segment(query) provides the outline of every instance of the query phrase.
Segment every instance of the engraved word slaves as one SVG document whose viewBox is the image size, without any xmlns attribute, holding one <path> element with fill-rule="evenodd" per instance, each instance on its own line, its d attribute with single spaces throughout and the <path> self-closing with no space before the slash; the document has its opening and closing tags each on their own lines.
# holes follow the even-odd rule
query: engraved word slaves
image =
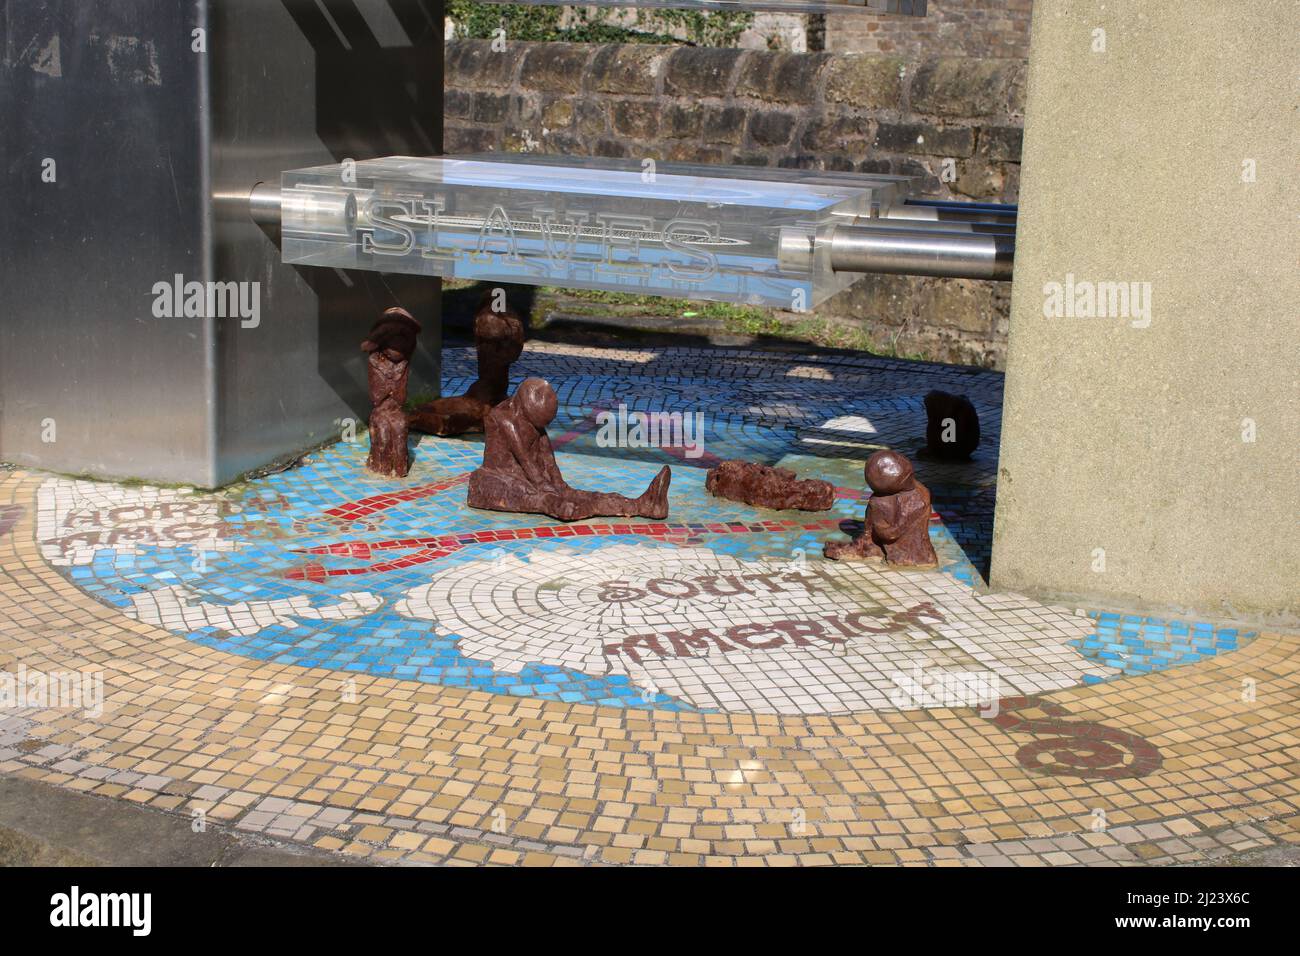
<svg viewBox="0 0 1300 956">
<path fill-rule="evenodd" d="M 744 243 L 720 236 L 720 224 L 678 217 L 662 222 L 651 216 L 567 210 L 560 219 L 554 209 L 537 209 L 515 214 L 496 204 L 482 215 L 447 214 L 444 199 L 402 195 L 370 198 L 362 204 L 357 230 L 362 252 L 394 257 L 416 256 L 449 264 L 464 260 L 483 263 L 496 259 L 522 267 L 533 265 L 540 276 L 560 267 L 590 269 L 594 278 L 602 274 L 666 278 L 677 282 L 706 282 L 718 272 L 718 259 L 710 248 Z"/>
</svg>

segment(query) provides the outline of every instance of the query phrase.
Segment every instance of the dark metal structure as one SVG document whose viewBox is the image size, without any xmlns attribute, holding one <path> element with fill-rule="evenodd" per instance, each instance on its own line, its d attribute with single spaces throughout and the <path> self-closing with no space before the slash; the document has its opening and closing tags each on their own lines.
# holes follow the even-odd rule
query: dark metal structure
<svg viewBox="0 0 1300 956">
<path fill-rule="evenodd" d="M 413 391 L 436 392 L 439 282 L 425 278 L 336 270 L 301 270 L 281 263 L 278 249 L 248 216 L 249 187 L 260 181 L 278 183 L 283 168 L 405 152 L 425 155 L 442 151 L 443 23 L 442 0 L 134 0 L 115 2 L 0 0 L 0 144 L 5 160 L 0 192 L 6 227 L 0 237 L 0 459 L 63 471 L 217 487 L 259 466 L 338 436 L 342 419 L 364 421 L 367 410 L 365 365 L 357 346 L 370 321 L 390 305 L 407 308 L 427 330 L 413 364 Z"/>
</svg>

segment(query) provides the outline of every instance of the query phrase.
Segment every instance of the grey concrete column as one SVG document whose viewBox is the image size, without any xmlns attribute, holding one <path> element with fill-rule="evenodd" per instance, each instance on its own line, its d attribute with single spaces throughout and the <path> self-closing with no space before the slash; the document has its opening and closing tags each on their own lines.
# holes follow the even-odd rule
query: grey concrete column
<svg viewBox="0 0 1300 956">
<path fill-rule="evenodd" d="M 1120 605 L 1238 616 L 1284 624 L 1300 624 L 1300 393 L 1296 383 L 1300 337 L 1300 232 L 1296 161 L 1300 153 L 1300 8 L 1288 0 L 1095 2 L 1046 0 L 1034 5 L 1017 247 L 991 581 L 994 587 Z"/>
</svg>

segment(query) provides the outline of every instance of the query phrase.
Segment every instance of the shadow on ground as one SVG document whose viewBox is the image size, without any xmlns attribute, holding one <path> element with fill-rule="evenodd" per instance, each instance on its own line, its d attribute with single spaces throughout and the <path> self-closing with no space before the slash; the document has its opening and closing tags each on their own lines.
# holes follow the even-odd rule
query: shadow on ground
<svg viewBox="0 0 1300 956">
<path fill-rule="evenodd" d="M 191 819 L 106 798 L 82 794 L 15 777 L 0 777 L 0 866 L 348 866 L 358 862 L 339 855 L 279 843 L 207 824 L 203 832 L 195 832 Z"/>
</svg>

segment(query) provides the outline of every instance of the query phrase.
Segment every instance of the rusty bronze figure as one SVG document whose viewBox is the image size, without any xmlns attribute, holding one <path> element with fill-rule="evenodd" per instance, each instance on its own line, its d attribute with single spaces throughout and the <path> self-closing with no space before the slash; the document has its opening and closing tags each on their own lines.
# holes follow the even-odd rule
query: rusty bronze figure
<svg viewBox="0 0 1300 956">
<path fill-rule="evenodd" d="M 834 560 L 884 560 L 890 565 L 921 568 L 937 568 L 937 557 L 929 538 L 928 528 L 931 511 L 931 500 L 929 490 L 915 478 L 912 463 L 900 453 L 885 450 L 874 453 L 865 464 L 865 479 L 873 494 L 867 505 L 865 525 L 861 533 L 849 541 L 826 542 L 824 556 Z"/>
<path fill-rule="evenodd" d="M 558 405 L 554 389 L 543 378 L 527 378 L 511 397 L 486 412 L 483 464 L 470 475 L 467 501 L 471 507 L 499 511 L 543 514 L 566 522 L 599 516 L 639 517 L 660 520 L 668 515 L 667 493 L 671 475 L 666 465 L 639 498 L 628 498 L 617 494 L 575 490 L 561 476 L 545 427 L 554 419 Z"/>
<path fill-rule="evenodd" d="M 386 310 L 373 327 L 361 347 L 368 357 L 368 384 L 372 408 L 369 420 L 370 450 L 367 465 L 373 473 L 386 477 L 404 477 L 410 470 L 407 419 L 403 408 L 406 398 L 410 359 L 414 351 L 421 326 L 405 309 L 396 307 Z"/>
</svg>

